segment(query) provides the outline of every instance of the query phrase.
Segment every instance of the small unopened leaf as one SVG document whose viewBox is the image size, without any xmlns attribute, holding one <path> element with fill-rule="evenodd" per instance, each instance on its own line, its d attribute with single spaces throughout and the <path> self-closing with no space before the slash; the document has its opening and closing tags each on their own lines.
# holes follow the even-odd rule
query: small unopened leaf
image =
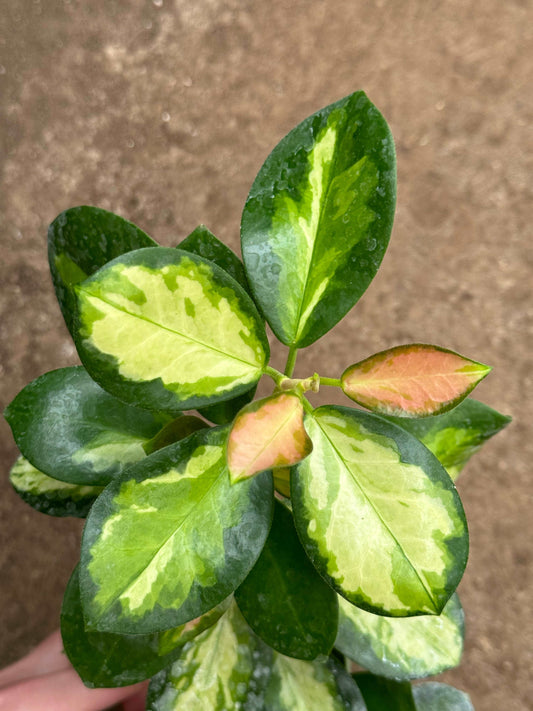
<svg viewBox="0 0 533 711">
<path fill-rule="evenodd" d="M 468 359 L 456 353 L 432 345 L 412 344 L 390 349 L 376 354 L 348 368 L 341 377 L 342 388 L 349 397 L 361 405 L 380 414 L 410 417 L 418 417 L 438 414 L 454 407 L 491 371 L 489 367 Z"/>
<path fill-rule="evenodd" d="M 291 513 L 280 503 L 276 501 L 273 523 L 263 550 L 253 569 L 235 593 L 235 598 L 243 615 L 255 633 L 275 650 L 289 656 L 301 659 L 312 660 L 322 654 L 327 656 L 332 649 L 336 634 L 338 615 L 337 595 L 319 575 L 306 555 L 297 536 Z"/>
<path fill-rule="evenodd" d="M 273 474 L 274 486 L 277 492 L 278 492 L 287 498 L 290 498 L 290 467 L 281 467 L 273 470 Z"/>
<path fill-rule="evenodd" d="M 250 477 L 263 470 L 289 466 L 303 460 L 312 451 L 312 443 L 305 430 L 303 422 L 303 408 L 300 398 L 296 395 L 288 393 L 280 393 L 254 402 L 244 407 L 237 416 L 229 436 L 227 448 L 228 467 L 233 482 Z"/>
<path fill-rule="evenodd" d="M 159 633 L 122 635 L 87 629 L 84 622 L 79 586 L 79 571 L 76 567 L 66 588 L 61 613 L 61 629 L 64 651 L 86 686 L 92 688 L 126 686 L 149 678 L 172 663 L 180 654 L 183 646 L 206 629 L 214 625 L 231 603 L 229 598 L 212 610 L 197 619 L 179 627 Z"/>
<path fill-rule="evenodd" d="M 362 693 L 366 707 L 366 711 L 417 711 L 413 697 L 411 685 L 407 682 L 400 682 L 366 673 L 358 673 L 353 677 Z"/>
<path fill-rule="evenodd" d="M 451 478 L 455 480 L 469 459 L 486 441 L 499 432 L 511 422 L 511 417 L 503 415 L 484 404 L 469 397 L 452 410 L 443 414 L 428 418 L 408 418 L 388 417 L 386 418 L 410 432 L 424 443 L 435 455 L 446 469 Z"/>
<path fill-rule="evenodd" d="M 372 614 L 354 606 L 343 598 L 339 596 L 339 629 L 335 646 L 350 659 L 374 674 L 399 680 L 415 679 L 437 674 L 459 664 L 463 647 L 464 615 L 457 595 L 453 595 L 439 616 L 427 615 L 405 618 L 394 618 Z"/>
<path fill-rule="evenodd" d="M 443 467 L 427 448 L 409 433 L 377 416 L 357 410 L 333 406 L 322 406 L 306 418 L 306 427 L 313 441 L 313 451 L 309 457 L 291 469 L 291 497 L 296 528 L 307 553 L 323 577 L 349 601 L 370 612 L 400 617 L 424 614 L 439 614 L 459 583 L 465 568 L 468 550 L 468 536 L 465 516 L 457 491 Z"/>
<path fill-rule="evenodd" d="M 181 655 L 173 665 L 153 678 L 149 688 L 146 709 L 150 711 L 231 711 L 239 709 L 246 711 L 263 711 L 262 701 L 266 684 L 270 678 L 272 651 L 255 636 L 241 616 L 234 602 L 227 612 L 211 627 L 185 646 Z"/>
<path fill-rule="evenodd" d="M 88 371 L 106 390 L 128 402 L 148 409 L 170 411 L 188 409 L 230 399 L 249 390 L 260 378 L 270 353 L 264 327 L 252 301 L 246 292 L 218 266 L 195 255 L 175 249 L 149 248 L 129 253 L 111 262 L 76 287 L 79 311 L 79 321 L 75 339 L 79 354 Z"/>
<path fill-rule="evenodd" d="M 416 711 L 474 711 L 474 707 L 471 702 L 469 696 L 465 692 L 443 683 L 433 682 L 427 682 L 413 686 L 413 695 L 416 706 Z"/>
<path fill-rule="evenodd" d="M 146 454 L 150 454 L 164 447 L 186 438 L 195 432 L 208 427 L 207 423 L 199 418 L 193 416 L 183 415 L 166 424 L 154 437 L 142 446 Z"/>
<path fill-rule="evenodd" d="M 8 406 L 4 414 L 12 429 L 15 440 L 21 452 L 37 469 L 54 478 L 74 484 L 104 486 L 129 465 L 146 457 L 143 445 L 160 430 L 163 421 L 151 413 L 125 404 L 99 387 L 82 367 L 69 367 L 46 373 L 25 387 Z"/>
<path fill-rule="evenodd" d="M 88 626 L 104 631 L 133 634 L 156 632 L 189 622 L 216 606 L 239 586 L 254 565 L 263 547 L 271 525 L 273 498 L 271 474 L 266 472 L 237 486 L 231 486 L 225 459 L 224 447 L 228 432 L 226 427 L 198 431 L 185 439 L 161 449 L 128 469 L 108 486 L 93 506 L 85 527 L 82 545 L 80 583 L 84 613 Z"/>
<path fill-rule="evenodd" d="M 45 514 L 58 517 L 73 517 L 84 518 L 88 513 L 92 505 L 103 489 L 97 486 L 87 486 L 67 483 L 48 476 L 31 465 L 29 461 L 20 455 L 11 469 L 9 477 L 13 488 L 24 501 L 38 511 Z"/>
</svg>

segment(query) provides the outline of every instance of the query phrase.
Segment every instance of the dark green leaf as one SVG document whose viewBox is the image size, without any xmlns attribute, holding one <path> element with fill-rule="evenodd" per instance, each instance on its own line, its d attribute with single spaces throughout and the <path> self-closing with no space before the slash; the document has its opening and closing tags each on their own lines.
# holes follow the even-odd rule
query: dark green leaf
<svg viewBox="0 0 533 711">
<path fill-rule="evenodd" d="M 61 612 L 61 632 L 65 653 L 86 686 L 92 688 L 126 686 L 149 678 L 172 663 L 180 654 L 183 646 L 205 630 L 215 624 L 230 604 L 229 598 L 218 606 L 193 622 L 171 630 L 145 635 L 141 634 L 121 635 L 86 629 L 81 606 L 79 586 L 79 572 L 77 567 L 71 577 L 66 589 Z"/>
<path fill-rule="evenodd" d="M 396 185 L 394 143 L 386 122 L 362 91 L 356 92 L 308 117 L 279 143 L 262 166 L 252 186 L 243 212 L 241 229 L 243 258 L 249 283 L 256 300 L 277 337 L 285 344 L 298 347 L 308 346 L 330 330 L 352 307 L 364 292 L 377 272 L 388 243 L 394 212 Z"/>
<path fill-rule="evenodd" d="M 5 416 L 13 431 L 15 440 L 22 454 L 39 470 L 56 479 L 72 483 L 96 486 L 105 485 L 128 465 L 145 457 L 143 444 L 153 437 L 162 425 L 161 419 L 146 411 L 125 404 L 100 388 L 82 367 L 70 367 L 46 373 L 25 387 L 6 409 Z"/>
<path fill-rule="evenodd" d="M 209 421 L 219 425 L 223 425 L 231 423 L 240 410 L 252 400 L 258 386 L 254 386 L 252 389 L 235 398 L 199 409 L 198 412 Z"/>
<path fill-rule="evenodd" d="M 475 711 L 469 697 L 466 693 L 448 685 L 442 683 L 432 682 L 427 682 L 413 687 L 413 695 L 416 706 L 416 711 Z"/>
<path fill-rule="evenodd" d="M 99 208 L 88 206 L 82 206 L 69 209 L 61 213 L 51 224 L 48 231 L 48 252 L 50 268 L 57 298 L 69 330 L 73 333 L 73 324 L 76 312 L 76 301 L 73 295 L 72 287 L 85 279 L 111 260 L 127 252 L 141 248 L 158 246 L 149 236 L 133 224 L 115 214 Z"/>
<path fill-rule="evenodd" d="M 311 660 L 321 654 L 328 655 L 335 640 L 337 625 L 338 606 L 336 594 L 320 577 L 307 557 L 298 539 L 291 514 L 281 503 L 276 502 L 272 527 L 264 548 L 255 566 L 235 593 L 235 598 L 244 617 L 256 634 L 277 651 L 288 656 Z"/>
<path fill-rule="evenodd" d="M 354 678 L 363 695 L 367 711 L 417 711 L 413 697 L 411 686 L 410 682 L 400 682 L 366 673 L 354 674 Z"/>
<path fill-rule="evenodd" d="M 88 625 L 104 631 L 123 633 L 147 633 L 175 627 L 196 618 L 216 606 L 239 586 L 254 565 L 263 547 L 270 528 L 273 508 L 273 489 L 271 473 L 267 471 L 248 481 L 231 486 L 225 456 L 226 427 L 199 431 L 181 441 L 157 451 L 138 464 L 130 466 L 122 477 L 110 484 L 95 503 L 88 518 L 83 537 L 80 578 L 84 613 Z"/>
<path fill-rule="evenodd" d="M 143 445 L 144 452 L 148 455 L 160 449 L 183 439 L 196 432 L 209 426 L 201 419 L 193 416 L 183 415 L 169 422 L 150 440 Z"/>
</svg>

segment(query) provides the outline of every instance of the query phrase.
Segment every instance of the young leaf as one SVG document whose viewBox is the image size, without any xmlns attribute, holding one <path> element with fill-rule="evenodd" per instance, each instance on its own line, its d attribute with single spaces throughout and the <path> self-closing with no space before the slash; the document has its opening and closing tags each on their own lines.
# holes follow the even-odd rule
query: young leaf
<svg viewBox="0 0 533 711">
<path fill-rule="evenodd" d="M 103 487 L 91 486 L 85 486 L 63 482 L 48 476 L 31 465 L 24 457 L 20 456 L 16 461 L 11 469 L 9 477 L 13 488 L 24 501 L 38 511 L 45 514 L 58 517 L 75 517 L 82 518 L 86 517 L 97 496 L 101 493 Z"/>
<path fill-rule="evenodd" d="M 204 421 L 197 417 L 185 415 L 182 415 L 167 423 L 154 437 L 143 445 L 144 452 L 148 455 L 160 449 L 183 439 L 197 431 L 209 427 Z"/>
<path fill-rule="evenodd" d="M 239 411 L 252 400 L 258 386 L 254 386 L 252 389 L 232 399 L 201 408 L 198 408 L 198 412 L 204 417 L 211 422 L 218 425 L 230 424 L 235 418 Z"/>
<path fill-rule="evenodd" d="M 413 687 L 413 695 L 416 706 L 416 711 L 475 711 L 469 697 L 466 693 L 446 684 L 435 682 L 427 682 Z"/>
<path fill-rule="evenodd" d="M 336 634 L 338 614 L 337 595 L 320 577 L 307 557 L 298 539 L 291 514 L 281 503 L 276 502 L 272 527 L 264 548 L 255 566 L 235 593 L 235 599 L 245 619 L 257 635 L 278 652 L 299 659 L 311 660 L 322 654 L 328 655 L 332 649 Z"/>
<path fill-rule="evenodd" d="M 400 682 L 366 673 L 358 673 L 353 676 L 364 698 L 367 711 L 417 711 L 413 697 L 411 685 L 407 682 Z"/>
<path fill-rule="evenodd" d="M 334 326 L 352 307 L 364 292 L 377 272 L 389 240 L 395 204 L 395 154 L 393 140 L 386 122 L 363 92 L 356 92 L 308 117 L 282 140 L 266 160 L 253 183 L 243 212 L 241 228 L 242 250 L 247 276 L 256 300 L 276 335 L 286 345 L 303 347 L 311 344 Z"/>
<path fill-rule="evenodd" d="M 270 675 L 272 652 L 253 634 L 240 614 L 234 603 L 216 624 L 185 646 L 179 659 L 168 669 L 155 676 L 150 685 L 146 707 L 147 711 L 226 711 L 237 709 L 244 711 L 262 711 L 263 689 Z"/>
<path fill-rule="evenodd" d="M 354 682 L 347 673 L 330 659 L 326 662 L 319 660 L 312 662 L 302 661 L 275 653 L 271 675 L 265 696 L 265 704 L 259 708 L 271 711 L 328 711 L 366 711 L 362 695 Z"/>
<path fill-rule="evenodd" d="M 130 464 L 146 457 L 142 446 L 161 429 L 161 421 L 149 412 L 128 405 L 113 397 L 99 387 L 82 367 L 69 367 L 46 373 L 25 387 L 6 409 L 5 416 L 13 431 L 15 440 L 21 452 L 37 469 L 56 479 L 74 484 L 104 486 Z"/>
<path fill-rule="evenodd" d="M 281 467 L 273 470 L 273 475 L 274 487 L 276 491 L 282 494 L 285 498 L 290 498 L 290 467 Z"/>
<path fill-rule="evenodd" d="M 68 327 L 72 334 L 76 310 L 76 303 L 72 288 L 110 261 L 127 252 L 145 247 L 156 247 L 156 243 L 138 227 L 115 214 L 99 208 L 87 206 L 80 206 L 63 211 L 51 224 L 48 231 L 48 255 L 52 279 L 60 307 Z"/>
<path fill-rule="evenodd" d="M 95 503 L 87 520 L 82 543 L 80 582 L 85 618 L 90 627 L 117 633 L 148 633 L 175 627 L 202 615 L 224 599 L 240 585 L 255 563 L 264 545 L 271 523 L 273 502 L 271 473 L 266 472 L 238 486 L 231 486 L 225 460 L 224 446 L 228 433 L 226 427 L 200 431 L 181 441 L 158 451 L 136 465 L 130 466 L 122 477 L 110 484 Z"/>
<path fill-rule="evenodd" d="M 149 678 L 172 663 L 180 654 L 183 646 L 206 629 L 214 625 L 229 606 L 230 598 L 199 618 L 178 628 L 159 633 L 122 635 L 87 629 L 84 623 L 79 587 L 79 572 L 77 567 L 72 575 L 65 592 L 61 613 L 61 631 L 64 650 L 71 663 L 86 686 L 92 688 L 126 686 Z"/>
<path fill-rule="evenodd" d="M 343 598 L 339 596 L 339 629 L 334 646 L 352 660 L 374 674 L 398 680 L 416 679 L 436 674 L 459 664 L 463 648 L 464 616 L 458 597 L 454 594 L 439 616 L 429 615 L 406 618 L 392 618 L 372 614 L 354 606 Z"/>
<path fill-rule="evenodd" d="M 309 455 L 312 449 L 312 443 L 305 430 L 303 422 L 303 407 L 300 399 L 297 395 L 289 393 L 281 393 L 255 401 L 244 407 L 236 417 L 228 439 L 227 450 L 228 466 L 232 482 L 248 478 L 263 470 L 293 465 Z"/>
<path fill-rule="evenodd" d="M 370 612 L 394 616 L 405 616 L 440 613 L 462 577 L 468 553 L 468 536 L 464 512 L 455 487 L 437 459 L 412 435 L 374 415 L 342 407 L 325 406 L 317 409 L 305 422 L 314 447 L 310 456 L 291 470 L 291 493 L 296 527 L 307 553 L 321 574 L 345 599 Z"/>
<path fill-rule="evenodd" d="M 393 348 L 376 354 L 346 369 L 341 378 L 342 389 L 349 397 L 364 407 L 380 414 L 408 417 L 420 417 L 438 414 L 455 407 L 491 371 L 489 367 L 468 359 L 454 352 L 430 345 L 420 344 L 411 344 Z"/>
<path fill-rule="evenodd" d="M 469 459 L 485 442 L 504 428 L 511 422 L 511 417 L 506 416 L 469 397 L 452 410 L 443 414 L 428 418 L 412 419 L 389 417 L 387 419 L 407 430 L 425 444 L 435 455 L 446 469 L 451 478 L 455 480 Z"/>
<path fill-rule="evenodd" d="M 79 309 L 79 325 L 75 338 L 80 357 L 93 377 L 109 392 L 132 404 L 151 409 L 170 411 L 193 408 L 234 397 L 250 389 L 260 378 L 270 352 L 264 327 L 251 299 L 238 284 L 217 266 L 189 253 L 174 249 L 148 248 L 127 254 L 108 264 L 90 278 L 76 287 Z"/>
</svg>

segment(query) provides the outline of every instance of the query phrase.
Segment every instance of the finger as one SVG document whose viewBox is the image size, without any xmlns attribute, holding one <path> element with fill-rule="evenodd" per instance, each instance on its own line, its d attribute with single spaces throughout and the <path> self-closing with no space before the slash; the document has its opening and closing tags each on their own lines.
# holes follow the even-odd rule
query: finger
<svg viewBox="0 0 533 711">
<path fill-rule="evenodd" d="M 70 668 L 65 670 L 21 681 L 0 690 L 0 711 L 74 711 L 102 711 L 112 705 L 120 702 L 145 689 L 145 683 L 127 687 L 108 689 L 87 689 L 79 678 L 74 670 Z"/>
<path fill-rule="evenodd" d="M 66 656 L 63 652 L 63 647 L 59 630 L 57 630 L 43 641 L 28 654 L 26 656 L 0 671 L 0 688 L 13 684 L 18 681 L 29 678 L 61 670 L 69 667 L 69 662 Z"/>
</svg>

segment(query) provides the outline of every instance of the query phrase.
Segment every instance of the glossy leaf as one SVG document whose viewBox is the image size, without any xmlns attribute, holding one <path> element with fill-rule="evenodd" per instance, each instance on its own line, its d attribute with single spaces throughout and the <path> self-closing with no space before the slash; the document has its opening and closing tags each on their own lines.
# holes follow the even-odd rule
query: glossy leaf
<svg viewBox="0 0 533 711">
<path fill-rule="evenodd" d="M 413 695 L 416 706 L 416 711 L 475 711 L 469 697 L 466 693 L 446 684 L 435 682 L 427 682 L 413 687 Z"/>
<path fill-rule="evenodd" d="M 453 595 L 439 616 L 429 615 L 407 618 L 394 618 L 375 615 L 356 607 L 339 596 L 339 629 L 335 645 L 347 657 L 374 674 L 398 680 L 416 679 L 436 674 L 459 664 L 463 647 L 464 625 L 464 615 L 457 595 Z"/>
<path fill-rule="evenodd" d="M 389 240 L 395 204 L 395 156 L 393 140 L 385 120 L 362 92 L 356 92 L 308 117 L 282 140 L 266 160 L 253 183 L 243 212 L 241 230 L 243 257 L 248 279 L 256 300 L 277 337 L 285 344 L 301 347 L 311 344 L 334 326 L 360 298 L 377 272 Z"/>
<path fill-rule="evenodd" d="M 236 417 L 228 439 L 227 450 L 228 467 L 233 482 L 248 478 L 263 470 L 289 466 L 299 462 L 309 454 L 312 449 L 312 443 L 305 430 L 303 422 L 303 408 L 301 400 L 296 394 L 280 393 L 256 401 L 244 407 Z"/>
<path fill-rule="evenodd" d="M 73 287 L 91 275 L 108 262 L 123 254 L 140 248 L 157 246 L 155 242 L 138 227 L 117 215 L 97 207 L 82 206 L 69 209 L 61 213 L 51 224 L 48 231 L 48 254 L 51 273 L 56 295 L 68 328 L 72 333 L 76 310 L 76 300 L 73 293 Z"/>
<path fill-rule="evenodd" d="M 194 416 L 182 415 L 169 422 L 150 440 L 143 445 L 144 452 L 149 455 L 160 449 L 183 439 L 189 436 L 195 432 L 208 427 L 207 423 L 199 418 Z"/>
<path fill-rule="evenodd" d="M 276 502 L 272 527 L 264 548 L 255 566 L 235 593 L 235 599 L 245 619 L 257 635 L 278 652 L 295 658 L 311 660 L 322 654 L 330 654 L 336 636 L 338 613 L 337 595 L 320 577 L 307 557 L 298 539 L 291 514 L 281 503 Z"/>
<path fill-rule="evenodd" d="M 142 446 L 158 432 L 162 425 L 162 419 L 146 411 L 132 407 L 113 397 L 99 387 L 82 367 L 69 367 L 46 373 L 25 387 L 6 409 L 5 416 L 12 428 L 15 440 L 21 452 L 37 469 L 56 479 L 76 484 L 99 486 L 106 484 L 129 465 L 146 457 Z"/>
<path fill-rule="evenodd" d="M 407 682 L 400 682 L 366 673 L 360 673 L 353 676 L 363 696 L 367 711 L 417 711 L 413 697 L 411 685 Z"/>
<path fill-rule="evenodd" d="M 456 353 L 435 346 L 422 344 L 411 344 L 393 348 L 376 354 L 346 369 L 341 378 L 342 389 L 349 397 L 361 405 L 380 414 L 413 417 L 435 415 L 455 407 L 491 371 L 489 367 L 468 359 Z"/>
<path fill-rule="evenodd" d="M 451 478 L 455 480 L 469 459 L 485 442 L 504 428 L 511 422 L 511 417 L 505 416 L 476 400 L 468 398 L 451 411 L 431 418 L 411 419 L 390 417 L 386 418 L 410 432 L 424 443 L 435 455 L 446 469 Z"/>
<path fill-rule="evenodd" d="M 273 504 L 271 473 L 267 472 L 238 486 L 231 486 L 225 460 L 224 446 L 227 435 L 227 427 L 200 431 L 185 439 L 158 451 L 138 464 L 130 467 L 121 478 L 112 482 L 95 503 L 88 518 L 83 537 L 80 579 L 84 612 L 88 626 L 105 631 L 128 633 L 148 633 L 181 625 L 203 614 L 218 604 L 239 586 L 254 565 L 263 547 L 270 528 Z"/>
<path fill-rule="evenodd" d="M 466 563 L 468 548 L 468 537 L 464 512 L 455 487 L 439 462 L 418 440 L 405 431 L 374 415 L 342 407 L 323 406 L 306 419 L 306 428 L 313 441 L 313 451 L 309 457 L 291 470 L 291 495 L 296 526 L 307 553 L 321 574 L 346 599 L 370 612 L 395 616 L 439 614 L 461 579 Z"/>
<path fill-rule="evenodd" d="M 354 682 L 346 672 L 331 660 L 326 662 L 319 660 L 311 662 L 295 659 L 275 653 L 271 675 L 265 696 L 265 702 L 260 711 L 366 711 L 362 695 Z"/>
<path fill-rule="evenodd" d="M 265 685 L 270 675 L 272 652 L 250 631 L 234 603 L 217 623 L 184 647 L 182 655 L 171 667 L 154 677 L 149 688 L 146 711 L 226 711 L 237 709 L 244 711 L 263 711 L 262 699 Z"/>
<path fill-rule="evenodd" d="M 48 476 L 31 465 L 25 457 L 21 456 L 16 461 L 10 471 L 10 482 L 17 493 L 24 501 L 38 511 L 45 514 L 58 517 L 71 517 L 85 518 L 95 500 L 102 491 L 102 487 L 72 484 L 61 481 Z"/>
<path fill-rule="evenodd" d="M 91 688 L 124 686 L 148 679 L 172 663 L 180 654 L 183 646 L 205 630 L 215 624 L 230 604 L 230 598 L 199 618 L 180 627 L 162 632 L 144 635 L 140 634 L 122 635 L 87 629 L 84 623 L 79 587 L 79 572 L 76 568 L 66 588 L 61 613 L 61 631 L 64 650 L 71 663 L 86 686 Z"/>
<path fill-rule="evenodd" d="M 290 498 L 290 467 L 282 467 L 273 471 L 273 478 L 275 490 L 281 494 L 285 497 Z"/>
<path fill-rule="evenodd" d="M 93 377 L 108 391 L 130 403 L 151 409 L 170 411 L 193 408 L 234 397 L 250 389 L 260 378 L 270 352 L 264 327 L 250 298 L 239 285 L 217 266 L 194 255 L 174 249 L 153 248 L 132 252 L 109 263 L 92 277 L 76 287 L 79 303 L 80 321 L 75 340 L 81 359 Z"/>
</svg>

